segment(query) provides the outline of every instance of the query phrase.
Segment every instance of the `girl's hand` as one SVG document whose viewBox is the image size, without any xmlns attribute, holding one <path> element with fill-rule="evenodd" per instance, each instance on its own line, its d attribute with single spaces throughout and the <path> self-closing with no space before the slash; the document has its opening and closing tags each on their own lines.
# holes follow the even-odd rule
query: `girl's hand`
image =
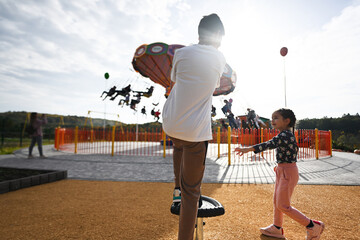
<svg viewBox="0 0 360 240">
<path fill-rule="evenodd" d="M 241 156 L 245 153 L 252 151 L 254 151 L 254 148 L 252 147 L 247 147 L 243 148 L 237 147 L 239 148 L 235 148 L 234 152 L 235 151 L 237 155 Z"/>
</svg>

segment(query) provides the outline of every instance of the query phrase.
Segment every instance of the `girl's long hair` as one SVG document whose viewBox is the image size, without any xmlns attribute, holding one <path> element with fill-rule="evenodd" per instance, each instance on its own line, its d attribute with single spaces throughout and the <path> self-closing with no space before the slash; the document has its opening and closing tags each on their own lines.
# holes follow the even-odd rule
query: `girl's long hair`
<svg viewBox="0 0 360 240">
<path fill-rule="evenodd" d="M 283 108 L 276 110 L 275 112 L 279 113 L 284 119 L 290 119 L 290 123 L 289 123 L 288 127 L 291 127 L 293 131 L 294 136 L 295 135 L 295 131 L 296 117 L 294 113 L 291 109 Z"/>
</svg>

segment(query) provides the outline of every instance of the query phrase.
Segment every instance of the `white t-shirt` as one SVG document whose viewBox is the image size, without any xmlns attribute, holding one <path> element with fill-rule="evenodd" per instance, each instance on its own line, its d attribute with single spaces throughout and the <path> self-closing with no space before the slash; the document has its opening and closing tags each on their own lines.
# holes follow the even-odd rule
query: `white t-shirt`
<svg viewBox="0 0 360 240">
<path fill-rule="evenodd" d="M 225 67 L 226 62 L 222 53 L 212 46 L 196 44 L 176 50 L 173 60 L 173 66 L 171 74 L 171 79 L 175 84 L 164 106 L 162 115 L 163 119 L 163 128 L 166 134 L 172 137 L 187 141 L 194 142 L 206 141 L 212 139 L 211 122 L 211 117 L 212 95 L 216 87 L 220 86 L 220 79 Z"/>
</svg>

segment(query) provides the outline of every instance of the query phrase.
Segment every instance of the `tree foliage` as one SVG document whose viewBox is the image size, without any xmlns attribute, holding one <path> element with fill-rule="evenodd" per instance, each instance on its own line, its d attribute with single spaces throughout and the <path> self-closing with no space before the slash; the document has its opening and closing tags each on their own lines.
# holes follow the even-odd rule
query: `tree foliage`
<svg viewBox="0 0 360 240">
<path fill-rule="evenodd" d="M 307 119 L 299 120 L 297 126 L 298 129 L 312 129 L 316 128 L 320 130 L 331 130 L 333 135 L 333 147 L 348 151 L 352 151 L 357 148 L 360 148 L 360 117 L 358 113 L 355 115 L 345 114 L 340 118 L 330 118 L 326 117 L 319 119 Z"/>
<path fill-rule="evenodd" d="M 341 118 L 330 118 L 326 117 L 319 119 L 306 119 L 300 120 L 298 121 L 297 128 L 302 129 L 312 129 L 317 128 L 320 130 L 338 130 L 343 131 L 347 133 L 354 132 L 358 132 L 360 129 L 360 118 L 359 114 L 353 115 L 348 114 L 344 114 Z"/>
</svg>

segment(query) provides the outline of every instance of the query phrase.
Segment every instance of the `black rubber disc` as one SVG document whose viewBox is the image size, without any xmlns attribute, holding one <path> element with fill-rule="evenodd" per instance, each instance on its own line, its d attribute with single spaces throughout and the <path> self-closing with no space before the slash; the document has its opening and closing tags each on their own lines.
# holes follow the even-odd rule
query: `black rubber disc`
<svg viewBox="0 0 360 240">
<path fill-rule="evenodd" d="M 198 219 L 199 217 L 203 218 L 214 217 L 222 215 L 225 213 L 225 210 L 221 203 L 214 199 L 207 196 L 201 196 L 202 200 L 202 204 L 200 208 L 198 210 Z M 179 215 L 180 213 L 180 208 L 181 204 L 172 204 L 170 209 L 172 214 Z"/>
</svg>

